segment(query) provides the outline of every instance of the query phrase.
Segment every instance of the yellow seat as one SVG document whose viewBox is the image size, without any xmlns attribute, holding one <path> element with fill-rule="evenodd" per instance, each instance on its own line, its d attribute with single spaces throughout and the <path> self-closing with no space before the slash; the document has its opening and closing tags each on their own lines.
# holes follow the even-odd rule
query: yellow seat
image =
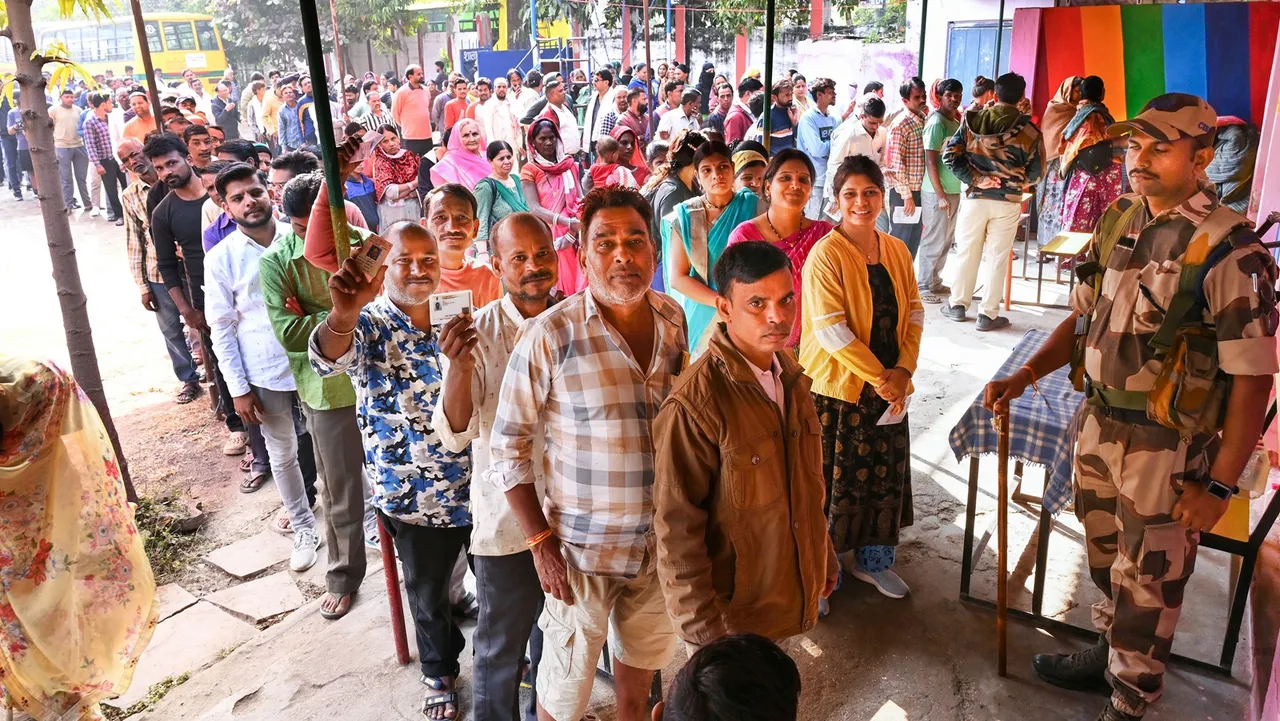
<svg viewBox="0 0 1280 721">
<path fill-rule="evenodd" d="M 1212 530 L 1211 533 L 1222 537 L 1247 543 L 1250 533 L 1250 502 L 1248 496 L 1243 494 L 1233 497 L 1230 502 L 1227 510 Z"/>
<path fill-rule="evenodd" d="M 1064 257 L 1074 257 L 1084 251 L 1092 237 L 1092 233 L 1076 232 L 1061 232 L 1039 250 L 1040 254 Z"/>
</svg>

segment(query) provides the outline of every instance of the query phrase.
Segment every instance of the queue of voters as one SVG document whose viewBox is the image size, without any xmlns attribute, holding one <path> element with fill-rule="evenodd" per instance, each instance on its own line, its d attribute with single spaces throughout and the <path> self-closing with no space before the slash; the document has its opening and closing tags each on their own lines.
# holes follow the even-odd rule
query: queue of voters
<svg viewBox="0 0 1280 721">
<path fill-rule="evenodd" d="M 1276 365 L 1276 265 L 1245 217 L 1224 205 L 1206 176 L 1220 119 L 1206 99 L 1178 92 L 1157 96 L 1126 121 L 1112 118 L 1101 77 L 1067 77 L 1046 108 L 1032 108 L 1021 75 L 863 83 L 844 104 L 834 80 L 792 71 L 765 87 L 757 69 L 738 77 L 666 63 L 547 74 L 516 69 L 496 78 L 447 75 L 443 64 L 347 77 L 330 89 L 297 72 L 253 73 L 242 88 L 231 69 L 207 98 L 198 78 L 161 85 L 162 118 L 153 117 L 147 90 L 131 78 L 84 90 L 68 86 L 50 101 L 64 199 L 122 227 L 142 308 L 155 314 L 184 405 L 209 392 L 225 425 L 224 454 L 242 457 L 239 492 L 256 493 L 272 478 L 281 504 L 268 527 L 292 540 L 291 570 L 306 571 L 327 551 L 322 616 L 342 619 L 356 601 L 383 525 L 400 562 L 427 719 L 579 721 L 586 714 L 601 654 L 609 654 L 619 720 L 796 719 L 802 678 L 775 643 L 811 631 L 832 613 L 828 599 L 856 581 L 895 601 L 911 595 L 897 550 L 902 530 L 913 525 L 911 398 L 929 324 L 974 321 L 974 332 L 1003 331 L 1006 268 L 1023 220 L 1024 194 L 1036 197 L 1040 246 L 1064 230 L 1093 234 L 1082 255 L 1065 263 L 1079 276 L 1068 315 L 1027 365 L 986 387 L 987 407 L 1001 410 L 1059 367 L 1070 366 L 1086 390 L 1075 459 L 1075 510 L 1084 526 L 1090 574 L 1099 591 L 1096 644 L 1074 654 L 1035 656 L 1034 671 L 1047 684 L 1100 692 L 1098 721 L 1138 720 L 1160 699 L 1182 602 L 1201 534 L 1216 524 L 1260 435 Z M 5 112 L 7 184 L 19 199 L 32 183 L 21 114 Z M 335 127 L 344 209 L 332 213 L 317 146 L 320 123 Z M 653 678 L 683 650 L 690 658 L 656 708 L 649 708 Z M 468 293 L 467 311 L 441 318 L 441 296 Z M 332 117 L 317 115 L 316 92 L 331 95 Z M 458 689 L 464 653 L 473 658 L 465 695 Z M 360 258 L 386 246 L 371 272 Z M 337 251 L 339 232 L 350 237 L 350 258 Z"/>
</svg>

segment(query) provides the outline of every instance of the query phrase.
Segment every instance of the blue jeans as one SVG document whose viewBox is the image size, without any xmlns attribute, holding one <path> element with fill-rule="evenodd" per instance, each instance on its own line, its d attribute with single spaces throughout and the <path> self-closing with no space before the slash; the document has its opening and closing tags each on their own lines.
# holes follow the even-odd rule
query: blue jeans
<svg viewBox="0 0 1280 721">
<path fill-rule="evenodd" d="M 6 176 L 9 185 L 15 197 L 22 198 L 21 193 L 23 172 L 20 163 L 16 137 L 9 135 L 4 131 L 0 129 L 0 146 L 3 146 Z"/>
<path fill-rule="evenodd" d="M 62 192 L 65 204 L 70 207 L 74 201 L 73 174 L 74 176 L 74 185 L 78 185 L 84 209 L 89 210 L 95 207 L 94 200 L 88 189 L 87 178 L 89 159 L 84 146 L 74 148 L 56 148 L 56 156 L 58 161 Z"/>
<path fill-rule="evenodd" d="M 172 363 L 174 372 L 179 381 L 186 383 L 196 382 L 198 378 L 197 366 L 190 353 L 183 330 L 183 323 L 177 307 L 163 284 L 155 282 L 149 282 L 150 289 L 155 298 L 158 310 L 156 314 L 158 324 L 166 342 L 166 347 Z"/>
</svg>

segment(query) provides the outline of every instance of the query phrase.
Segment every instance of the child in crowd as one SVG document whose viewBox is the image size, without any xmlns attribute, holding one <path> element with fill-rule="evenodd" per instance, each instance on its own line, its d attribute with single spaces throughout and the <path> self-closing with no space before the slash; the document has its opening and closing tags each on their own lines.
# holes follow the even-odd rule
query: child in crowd
<svg viewBox="0 0 1280 721">
<path fill-rule="evenodd" d="M 737 634 L 723 637 L 701 648 L 678 673 L 669 690 L 666 702 L 657 704 L 653 711 L 653 721 L 797 721 L 801 683 L 798 669 L 793 660 L 773 642 L 756 634 Z"/>
<path fill-rule="evenodd" d="M 604 187 L 624 187 L 634 189 L 640 188 L 634 175 L 627 167 L 619 163 L 621 145 L 613 137 L 603 137 L 596 144 L 597 162 L 589 168 L 589 183 L 583 182 L 587 188 Z"/>
</svg>

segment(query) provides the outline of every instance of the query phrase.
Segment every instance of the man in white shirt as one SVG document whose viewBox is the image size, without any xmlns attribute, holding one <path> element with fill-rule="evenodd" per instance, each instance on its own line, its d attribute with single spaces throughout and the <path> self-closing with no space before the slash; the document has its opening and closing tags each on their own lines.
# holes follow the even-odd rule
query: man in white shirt
<svg viewBox="0 0 1280 721">
<path fill-rule="evenodd" d="M 701 93 L 696 89 L 691 88 L 684 91 L 681 97 L 681 103 L 679 107 L 664 114 L 658 125 L 657 132 L 658 139 L 669 140 L 675 137 L 682 131 L 687 129 L 696 130 L 700 128 L 699 117 L 699 107 L 701 99 Z"/>
<path fill-rule="evenodd" d="M 539 99 L 539 92 L 524 85 L 524 74 L 518 69 L 513 68 L 507 72 L 507 77 L 510 87 L 510 94 L 512 110 L 518 118 L 523 117 L 528 111 Z"/>
<path fill-rule="evenodd" d="M 449 362 L 441 394 L 431 422 L 446 449 L 463 454 L 470 445 L 473 462 L 473 481 L 471 485 L 472 541 L 480 613 L 474 637 L 473 712 L 477 719 L 509 719 L 519 699 L 520 669 L 527 641 L 532 648 L 531 671 L 536 677 L 542 637 L 535 624 L 543 606 L 544 596 L 536 567 L 519 523 L 502 490 L 483 479 L 490 464 L 489 444 L 498 406 L 498 394 L 517 337 L 526 320 L 539 315 L 554 305 L 559 264 L 547 223 L 529 213 L 515 213 L 499 221 L 491 231 L 492 266 L 499 275 L 506 294 L 477 311 L 474 323 L 464 315 L 442 327 L 440 346 Z M 546 491 L 540 452 L 534 462 L 535 491 L 541 501 Z M 536 693 L 525 712 L 526 719 L 536 719 Z"/>
<path fill-rule="evenodd" d="M 259 258 L 276 239 L 291 233 L 290 226 L 276 222 L 266 184 L 258 169 L 239 162 L 219 172 L 215 186 L 238 229 L 207 253 L 204 260 L 205 319 L 209 326 L 213 349 L 237 414 L 247 423 L 261 425 L 276 485 L 288 514 L 295 541 L 289 568 L 301 572 L 315 564 L 320 540 L 316 530 L 316 518 L 310 509 L 299 462 L 294 420 L 296 385 L 286 352 L 277 339 L 271 326 L 259 277 Z"/>
<path fill-rule="evenodd" d="M 558 120 L 560 133 L 566 155 L 575 157 L 582 149 L 581 137 L 575 111 L 566 102 L 566 89 L 562 81 L 558 78 L 545 84 L 545 95 L 547 99 L 546 111 L 554 112 Z"/>
<path fill-rule="evenodd" d="M 482 121 L 487 142 L 503 141 L 515 148 L 519 148 L 519 117 L 514 110 L 507 79 L 499 77 L 495 80 L 493 95 L 478 108 L 477 115 Z"/>
<path fill-rule="evenodd" d="M 860 113 L 847 119 L 838 126 L 831 139 L 831 153 L 828 160 L 827 173 L 824 183 L 824 197 L 829 210 L 835 198 L 834 179 L 840 165 L 846 157 L 857 155 L 866 155 L 879 165 L 886 141 L 886 133 L 883 127 L 885 112 L 884 102 L 876 96 L 866 96 Z"/>
<path fill-rule="evenodd" d="M 582 146 L 594 154 L 596 139 L 602 135 L 601 128 L 604 117 L 614 106 L 614 95 L 619 89 L 614 86 L 614 76 L 612 70 L 607 67 L 596 71 L 592 77 L 595 92 L 586 101 L 584 120 L 582 128 Z"/>
</svg>

